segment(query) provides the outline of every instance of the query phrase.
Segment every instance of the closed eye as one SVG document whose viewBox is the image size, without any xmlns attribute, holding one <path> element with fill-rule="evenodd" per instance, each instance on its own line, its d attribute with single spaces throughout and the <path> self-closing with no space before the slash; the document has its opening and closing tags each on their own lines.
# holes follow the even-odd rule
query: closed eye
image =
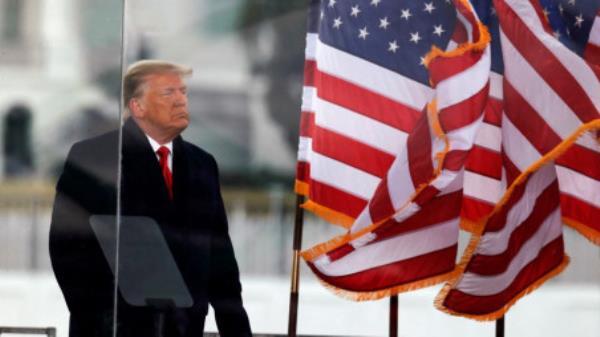
<svg viewBox="0 0 600 337">
<path fill-rule="evenodd" d="M 181 94 L 186 95 L 187 93 L 187 87 L 182 87 L 178 89 L 171 88 L 163 90 L 161 93 L 162 96 L 169 96 L 174 94 L 177 90 L 181 92 Z"/>
</svg>

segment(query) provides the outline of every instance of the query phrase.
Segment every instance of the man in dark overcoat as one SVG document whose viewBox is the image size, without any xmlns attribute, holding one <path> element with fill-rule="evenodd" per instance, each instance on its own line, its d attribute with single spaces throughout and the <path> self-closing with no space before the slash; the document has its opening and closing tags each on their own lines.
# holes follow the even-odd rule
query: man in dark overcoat
<svg viewBox="0 0 600 337">
<path fill-rule="evenodd" d="M 179 134 L 189 125 L 187 90 L 184 80 L 191 72 L 189 68 L 163 61 L 147 60 L 138 62 L 129 67 L 123 81 L 123 100 L 129 115 L 121 129 L 76 143 L 71 149 L 57 184 L 50 234 L 50 253 L 53 268 L 70 312 L 70 337 L 112 336 L 113 330 L 121 337 L 158 336 L 174 337 L 185 336 L 202 336 L 209 303 L 214 310 L 219 332 L 224 337 L 251 336 L 248 318 L 242 304 L 239 273 L 228 231 L 227 220 L 220 192 L 217 164 L 210 154 L 183 139 Z M 152 218 L 158 225 L 193 300 L 193 306 L 185 308 L 171 307 L 158 309 L 151 306 L 138 306 L 127 303 L 120 290 L 115 292 L 115 277 L 90 224 L 90 217 L 96 215 L 116 215 L 117 211 L 122 216 L 143 216 Z"/>
</svg>

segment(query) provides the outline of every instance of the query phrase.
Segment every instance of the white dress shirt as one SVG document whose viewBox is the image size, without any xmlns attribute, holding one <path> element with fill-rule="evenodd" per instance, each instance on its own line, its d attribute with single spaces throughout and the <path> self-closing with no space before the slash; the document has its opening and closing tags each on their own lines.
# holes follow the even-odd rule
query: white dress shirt
<svg viewBox="0 0 600 337">
<path fill-rule="evenodd" d="M 153 150 L 158 161 L 160 161 L 160 158 L 157 152 L 160 147 L 163 146 L 167 147 L 169 150 L 168 161 L 168 167 L 172 174 L 173 170 L 172 164 L 173 152 L 173 146 L 172 141 L 162 145 L 157 142 L 153 138 L 146 134 L 146 136 Z"/>
</svg>

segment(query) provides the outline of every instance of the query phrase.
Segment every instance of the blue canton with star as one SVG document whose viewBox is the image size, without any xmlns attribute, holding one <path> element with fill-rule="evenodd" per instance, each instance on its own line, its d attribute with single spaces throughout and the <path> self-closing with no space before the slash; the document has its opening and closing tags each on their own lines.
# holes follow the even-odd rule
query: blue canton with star
<svg viewBox="0 0 600 337">
<path fill-rule="evenodd" d="M 552 28 L 554 35 L 565 45 L 579 55 L 583 55 L 596 14 L 600 6 L 599 0 L 541 0 L 540 2 Z"/>
<path fill-rule="evenodd" d="M 600 0 L 540 0 L 540 4 L 547 18 L 555 36 L 566 46 L 573 51 L 582 56 L 589 37 L 590 31 L 597 12 L 600 7 Z M 489 29 L 492 39 L 491 43 L 492 55 L 492 70 L 500 74 L 503 74 L 503 65 L 500 40 L 499 37 L 499 24 L 497 15 L 492 0 L 472 0 L 472 3 L 480 19 Z"/>
<path fill-rule="evenodd" d="M 313 7 L 313 22 L 309 22 L 309 30 L 314 29 L 318 32 L 321 42 L 354 55 L 428 85 L 429 81 L 428 71 L 423 64 L 423 58 L 431 49 L 432 44 L 445 49 L 452 35 L 456 20 L 455 10 L 451 0 L 322 0 L 318 8 Z"/>
</svg>

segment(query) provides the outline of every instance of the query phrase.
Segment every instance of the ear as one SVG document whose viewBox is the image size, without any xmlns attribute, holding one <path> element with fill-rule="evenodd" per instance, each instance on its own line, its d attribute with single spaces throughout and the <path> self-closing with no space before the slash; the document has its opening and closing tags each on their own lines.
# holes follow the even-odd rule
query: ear
<svg viewBox="0 0 600 337">
<path fill-rule="evenodd" d="M 145 114 L 144 109 L 140 100 L 136 98 L 132 98 L 129 102 L 128 104 L 128 108 L 131 113 L 133 117 L 139 118 L 143 118 Z"/>
</svg>

